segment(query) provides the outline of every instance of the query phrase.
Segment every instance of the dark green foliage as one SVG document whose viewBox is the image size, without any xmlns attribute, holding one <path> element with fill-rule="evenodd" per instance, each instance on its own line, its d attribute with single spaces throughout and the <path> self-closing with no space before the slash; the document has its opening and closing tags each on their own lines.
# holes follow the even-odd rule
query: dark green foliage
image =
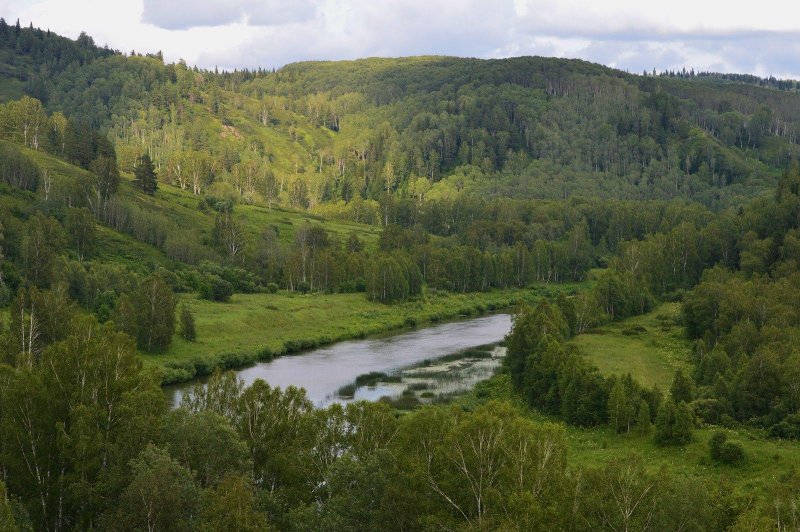
<svg viewBox="0 0 800 532">
<path fill-rule="evenodd" d="M 134 183 L 140 190 L 146 194 L 153 195 L 158 188 L 158 183 L 153 162 L 147 153 L 137 159 L 137 163 L 134 169 L 134 174 L 135 178 Z"/>
<path fill-rule="evenodd" d="M 510 372 L 513 383 L 531 405 L 548 413 L 559 415 L 569 423 L 582 426 L 591 426 L 604 423 L 609 415 L 607 383 L 596 369 L 587 364 L 573 346 L 564 343 L 569 334 L 569 329 L 558 308 L 543 299 L 535 308 L 523 304 L 515 315 L 512 328 L 505 341 L 507 348 L 505 363 Z"/>
<path fill-rule="evenodd" d="M 137 458 L 131 461 L 131 479 L 120 497 L 119 505 L 104 524 L 108 530 L 165 529 L 181 531 L 194 529 L 193 522 L 198 512 L 200 490 L 193 477 L 192 471 L 183 466 L 164 449 L 148 444 Z"/>
<path fill-rule="evenodd" d="M 681 402 L 676 406 L 672 400 L 668 399 L 659 408 L 656 415 L 654 439 L 656 443 L 660 445 L 685 445 L 691 441 L 694 424 L 693 417 L 691 410 L 685 402 Z"/>
<path fill-rule="evenodd" d="M 671 399 L 675 404 L 679 404 L 681 402 L 690 403 L 693 398 L 693 384 L 690 379 L 682 369 L 678 369 L 675 374 L 670 390 Z"/>
<path fill-rule="evenodd" d="M 131 295 L 132 312 L 135 319 L 137 344 L 139 348 L 151 352 L 156 352 L 164 349 L 171 343 L 175 328 L 175 310 L 177 303 L 171 288 L 160 276 L 154 274 L 142 280 L 137 288 Z"/>
<path fill-rule="evenodd" d="M 228 301 L 234 292 L 234 289 L 232 284 L 226 280 L 214 274 L 206 274 L 203 279 L 202 283 L 199 288 L 199 293 L 201 298 L 216 301 L 224 302 Z"/>
<path fill-rule="evenodd" d="M 735 442 L 728 441 L 726 432 L 716 431 L 712 436 L 709 442 L 709 449 L 711 458 L 715 461 L 734 466 L 739 466 L 743 464 L 745 460 L 745 456 L 744 451 L 741 445 Z"/>
<path fill-rule="evenodd" d="M 191 342 L 195 341 L 197 336 L 194 315 L 188 307 L 182 305 L 181 309 L 180 320 L 180 333 L 182 338 Z"/>
</svg>

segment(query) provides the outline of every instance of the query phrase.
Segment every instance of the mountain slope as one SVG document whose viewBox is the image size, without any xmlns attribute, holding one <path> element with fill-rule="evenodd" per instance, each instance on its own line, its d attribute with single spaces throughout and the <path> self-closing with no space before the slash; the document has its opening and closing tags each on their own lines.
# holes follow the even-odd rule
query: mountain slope
<svg viewBox="0 0 800 532">
<path fill-rule="evenodd" d="M 467 194 L 544 198 L 611 197 L 634 199 L 688 198 L 718 207 L 768 190 L 795 155 L 800 137 L 800 94 L 756 85 L 749 77 L 698 75 L 638 76 L 583 61 L 530 57 L 490 60 L 432 57 L 296 63 L 274 72 L 213 73 L 179 64 L 164 65 L 160 55 L 128 56 L 95 47 L 87 36 L 75 42 L 39 30 L 0 25 L 0 51 L 6 75 L 0 89 L 5 99 L 19 96 L 22 91 L 41 99 L 49 109 L 104 130 L 115 143 L 122 170 L 130 171 L 142 151 L 152 155 L 162 179 L 202 193 L 229 193 L 248 201 L 274 203 L 361 220 L 362 204 L 353 209 L 350 202 L 361 197 L 374 212 L 379 206 L 368 202 L 448 200 Z"/>
</svg>

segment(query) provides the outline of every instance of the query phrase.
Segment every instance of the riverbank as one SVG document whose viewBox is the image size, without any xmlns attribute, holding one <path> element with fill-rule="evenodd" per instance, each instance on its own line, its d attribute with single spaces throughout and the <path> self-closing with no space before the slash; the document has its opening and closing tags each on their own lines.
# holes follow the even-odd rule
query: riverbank
<svg viewBox="0 0 800 532">
<path fill-rule="evenodd" d="M 256 362 L 341 341 L 388 333 L 453 319 L 510 309 L 520 300 L 534 301 L 543 297 L 554 298 L 561 292 L 574 293 L 580 286 L 575 284 L 554 285 L 543 284 L 522 290 L 507 290 L 484 293 L 455 294 L 431 290 L 415 300 L 392 305 L 386 305 L 368 301 L 363 294 L 317 294 L 305 295 L 283 292 L 272 294 L 235 294 L 227 304 L 202 300 L 191 294 L 182 294 L 180 304 L 189 308 L 195 315 L 197 334 L 196 342 L 188 342 L 176 335 L 169 349 L 161 354 L 140 354 L 145 363 L 161 370 L 163 384 L 182 382 L 211 373 L 217 368 L 230 369 L 243 367 Z"/>
</svg>

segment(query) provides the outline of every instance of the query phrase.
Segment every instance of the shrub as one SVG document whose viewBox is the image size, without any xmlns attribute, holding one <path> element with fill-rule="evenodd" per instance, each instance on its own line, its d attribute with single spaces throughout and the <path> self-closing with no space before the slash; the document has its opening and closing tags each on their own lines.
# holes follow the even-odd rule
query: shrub
<svg viewBox="0 0 800 532">
<path fill-rule="evenodd" d="M 744 463 L 745 459 L 745 455 L 743 447 L 739 443 L 733 442 L 728 442 L 722 447 L 721 460 L 722 462 L 730 465 L 738 466 Z"/>
<path fill-rule="evenodd" d="M 205 278 L 203 283 L 200 288 L 200 296 L 201 298 L 214 301 L 225 302 L 229 300 L 233 293 L 233 285 L 227 281 L 218 276 L 213 274 L 209 274 Z"/>
<path fill-rule="evenodd" d="M 181 311 L 180 320 L 180 326 L 181 324 L 180 333 L 185 340 L 192 342 L 196 340 L 196 330 L 194 316 L 188 308 L 184 306 Z"/>
<path fill-rule="evenodd" d="M 272 294 L 277 293 L 277 292 L 279 288 L 277 284 L 273 282 L 267 284 L 266 289 L 268 293 Z"/>
<path fill-rule="evenodd" d="M 727 435 L 721 431 L 717 431 L 712 436 L 709 442 L 709 449 L 712 460 L 729 465 L 738 466 L 744 463 L 745 459 L 745 455 L 743 447 L 738 442 L 731 442 L 727 441 Z"/>
</svg>

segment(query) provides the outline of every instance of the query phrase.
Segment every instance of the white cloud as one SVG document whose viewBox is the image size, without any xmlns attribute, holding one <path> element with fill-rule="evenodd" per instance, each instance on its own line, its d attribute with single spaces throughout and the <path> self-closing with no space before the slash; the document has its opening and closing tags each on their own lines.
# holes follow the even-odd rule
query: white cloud
<svg viewBox="0 0 800 532">
<path fill-rule="evenodd" d="M 164 29 L 186 29 L 196 27 L 210 27 L 242 22 L 257 26 L 272 26 L 312 19 L 316 10 L 312 0 L 295 0 L 288 2 L 277 0 L 230 0 L 226 2 L 211 0 L 194 0 L 190 2 L 183 0 L 143 0 L 142 20 Z"/>
<path fill-rule="evenodd" d="M 9 20 L 20 19 L 74 37 L 84 30 L 100 42 L 125 51 L 163 51 L 168 60 L 185 59 L 206 68 L 277 67 L 292 61 L 318 59 L 346 59 L 369 56 L 395 56 L 427 54 L 491 57 L 538 55 L 582 58 L 633 71 L 688 67 L 800 78 L 800 8 L 781 0 L 762 0 L 758 3 L 734 1 L 673 0 L 660 3 L 637 0 L 405 0 L 201 0 L 0 0 L 0 5 Z"/>
</svg>

